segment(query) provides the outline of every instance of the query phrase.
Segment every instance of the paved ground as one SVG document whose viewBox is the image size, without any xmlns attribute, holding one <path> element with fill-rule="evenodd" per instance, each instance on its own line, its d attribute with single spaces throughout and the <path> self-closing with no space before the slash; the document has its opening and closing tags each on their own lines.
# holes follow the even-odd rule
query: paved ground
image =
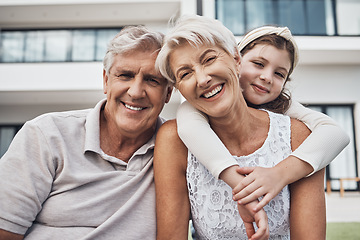
<svg viewBox="0 0 360 240">
<path fill-rule="evenodd" d="M 341 198 L 339 192 L 333 192 L 330 194 L 326 194 L 326 199 L 327 221 L 330 222 L 360 222 L 360 192 L 345 192 L 344 197 Z"/>
</svg>

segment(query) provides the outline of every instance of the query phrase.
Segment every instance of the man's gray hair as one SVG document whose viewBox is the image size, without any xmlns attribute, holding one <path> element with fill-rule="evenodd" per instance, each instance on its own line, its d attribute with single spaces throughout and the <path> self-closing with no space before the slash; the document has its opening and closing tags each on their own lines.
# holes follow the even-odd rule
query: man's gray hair
<svg viewBox="0 0 360 240">
<path fill-rule="evenodd" d="M 164 36 L 162 33 L 150 30 L 143 26 L 129 26 L 122 29 L 109 43 L 107 47 L 107 51 L 103 60 L 103 66 L 107 74 L 109 74 L 109 71 L 113 64 L 114 58 L 117 54 L 121 54 L 128 53 L 134 51 L 145 51 L 154 50 L 155 53 L 160 50 Z"/>
<path fill-rule="evenodd" d="M 156 66 L 159 70 L 161 74 L 171 82 L 175 83 L 175 77 L 170 67 L 169 58 L 172 51 L 186 42 L 195 48 L 203 44 L 217 46 L 223 49 L 232 56 L 235 56 L 235 51 L 238 51 L 236 40 L 232 32 L 228 29 L 219 21 L 212 18 L 205 17 L 203 16 L 193 15 L 191 16 L 184 16 L 177 20 L 174 26 L 165 37 L 163 46 L 156 60 Z"/>
</svg>

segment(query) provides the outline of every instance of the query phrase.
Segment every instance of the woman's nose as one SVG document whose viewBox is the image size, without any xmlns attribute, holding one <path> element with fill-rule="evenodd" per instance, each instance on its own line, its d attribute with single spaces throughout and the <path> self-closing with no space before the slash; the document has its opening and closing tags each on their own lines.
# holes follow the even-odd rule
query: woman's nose
<svg viewBox="0 0 360 240">
<path fill-rule="evenodd" d="M 206 88 L 209 84 L 211 81 L 211 76 L 207 74 L 203 71 L 199 71 L 199 73 L 198 71 L 196 75 L 197 81 L 197 86 L 201 88 Z"/>
</svg>

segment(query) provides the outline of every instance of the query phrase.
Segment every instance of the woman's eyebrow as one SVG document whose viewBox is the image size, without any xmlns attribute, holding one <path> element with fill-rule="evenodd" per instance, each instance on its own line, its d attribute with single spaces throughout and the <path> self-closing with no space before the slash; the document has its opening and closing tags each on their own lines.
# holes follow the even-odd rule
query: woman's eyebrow
<svg viewBox="0 0 360 240">
<path fill-rule="evenodd" d="M 200 56 L 199 58 L 201 62 L 202 61 L 208 53 L 213 52 L 217 52 L 213 49 L 206 49 Z"/>
<path fill-rule="evenodd" d="M 183 65 L 176 70 L 175 75 L 176 76 L 178 76 L 179 72 L 180 72 L 186 69 L 189 69 L 191 67 L 187 64 Z"/>
</svg>

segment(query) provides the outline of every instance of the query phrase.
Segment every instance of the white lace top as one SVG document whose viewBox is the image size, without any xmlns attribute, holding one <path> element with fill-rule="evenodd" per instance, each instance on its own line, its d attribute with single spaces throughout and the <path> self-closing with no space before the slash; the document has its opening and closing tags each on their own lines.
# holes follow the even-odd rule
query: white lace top
<svg viewBox="0 0 360 240">
<path fill-rule="evenodd" d="M 232 200 L 232 190 L 224 181 L 215 179 L 209 171 L 189 152 L 188 156 L 187 177 L 189 197 L 191 206 L 192 219 L 196 233 L 196 239 L 247 239 L 243 222 L 238 212 L 237 206 L 236 202 Z M 262 147 L 257 150 L 253 153 L 247 156 L 235 157 L 240 166 L 253 166 L 272 167 L 291 154 L 290 127 L 290 118 L 283 115 L 268 112 L 270 120 L 270 126 L 267 138 Z M 290 239 L 289 215 L 290 211 L 290 194 L 287 185 L 279 194 L 264 207 L 268 217 L 270 233 L 270 239 Z"/>
</svg>

